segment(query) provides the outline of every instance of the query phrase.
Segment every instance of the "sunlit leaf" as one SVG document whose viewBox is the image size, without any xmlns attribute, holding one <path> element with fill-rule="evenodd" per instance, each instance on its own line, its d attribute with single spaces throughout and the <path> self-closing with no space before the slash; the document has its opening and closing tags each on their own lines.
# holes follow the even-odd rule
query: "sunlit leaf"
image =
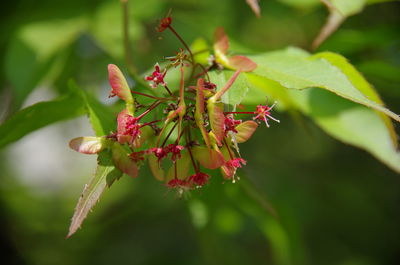
<svg viewBox="0 0 400 265">
<path fill-rule="evenodd" d="M 400 117 L 383 106 L 379 103 L 374 101 L 357 88 L 341 70 L 326 59 L 313 57 L 304 51 L 298 49 L 291 48 L 280 51 L 273 52 L 251 57 L 259 64 L 258 68 L 253 73 L 275 81 L 279 83 L 286 88 L 299 89 L 299 90 L 312 87 L 317 87 L 325 89 L 347 99 L 374 109 L 383 113 L 400 122 Z"/>
<path fill-rule="evenodd" d="M 266 97 L 268 96 L 280 103 L 277 106 L 278 109 L 286 109 L 288 110 L 293 109 L 293 103 L 291 98 L 288 93 L 288 89 L 283 86 L 279 83 L 273 80 L 251 73 L 245 73 L 248 81 L 249 87 L 249 92 L 244 99 L 244 103 L 249 102 L 255 104 L 259 104 L 271 99 Z"/>
<path fill-rule="evenodd" d="M 356 88 L 360 91 L 367 97 L 380 105 L 384 106 L 384 104 L 378 93 L 376 91 L 352 65 L 342 56 L 334 53 L 328 52 L 325 52 L 314 55 L 318 58 L 323 58 L 329 61 L 333 65 L 339 68 L 349 79 Z M 392 139 L 393 145 L 397 148 L 398 144 L 397 137 L 393 124 L 389 117 L 382 113 L 383 112 L 378 112 L 385 124 L 390 134 Z"/>
<path fill-rule="evenodd" d="M 263 76 L 267 79 L 271 79 L 280 84 L 274 87 L 275 93 L 288 95 L 293 109 L 298 109 L 315 120 L 327 133 L 344 142 L 366 150 L 393 169 L 399 172 L 399 156 L 396 150 L 396 145 L 391 122 L 387 117 L 382 116 L 382 114 L 388 115 L 398 121 L 399 117 L 384 107 L 378 95 L 358 71 L 342 57 L 331 53 L 322 53 L 312 56 L 300 50 L 288 49 L 283 51 L 271 53 L 263 57 L 266 63 L 260 62 L 259 67 L 253 74 Z M 287 88 L 294 88 L 302 91 L 287 90 Z M 311 87 L 318 87 L 326 91 L 316 88 Z M 370 109 L 363 106 L 372 107 Z"/>
<path fill-rule="evenodd" d="M 235 81 L 229 89 L 222 97 L 222 102 L 234 106 L 240 104 L 247 94 L 249 90 L 249 86 L 247 76 L 244 72 L 237 77 Z M 234 72 L 225 70 L 224 71 L 218 72 L 214 71 L 209 73 L 210 78 L 212 82 L 216 84 L 218 88 L 224 87 L 227 82 L 232 76 Z"/>
</svg>

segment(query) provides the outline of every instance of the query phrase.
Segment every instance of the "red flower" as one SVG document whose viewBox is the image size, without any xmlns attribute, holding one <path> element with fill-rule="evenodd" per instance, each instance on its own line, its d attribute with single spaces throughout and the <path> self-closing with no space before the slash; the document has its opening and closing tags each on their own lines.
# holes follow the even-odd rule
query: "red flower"
<svg viewBox="0 0 400 265">
<path fill-rule="evenodd" d="M 172 17 L 168 16 L 169 17 L 164 17 L 166 18 L 161 19 L 159 26 L 156 28 L 158 32 L 162 32 L 164 31 L 171 25 L 172 21 Z"/>
<path fill-rule="evenodd" d="M 185 189 L 191 188 L 191 183 L 185 180 L 177 179 L 179 178 L 175 178 L 171 180 L 166 184 L 168 188 L 183 188 L 181 189 L 187 188 Z"/>
<path fill-rule="evenodd" d="M 181 158 L 181 150 L 185 149 L 184 148 L 183 146 L 174 144 L 170 144 L 164 148 L 164 151 L 167 153 L 172 153 L 171 160 L 175 162 L 176 160 Z"/>
<path fill-rule="evenodd" d="M 208 178 L 209 180 L 210 176 L 204 173 L 200 172 L 197 173 L 189 177 L 188 181 L 198 186 L 204 186 L 207 182 L 208 184 Z"/>
<path fill-rule="evenodd" d="M 144 153 L 146 152 L 142 151 L 137 151 L 139 152 L 133 152 L 129 155 L 131 159 L 135 162 L 140 162 L 138 161 L 144 160 Z"/>
<path fill-rule="evenodd" d="M 225 136 L 227 136 L 227 134 L 230 130 L 231 131 L 235 133 L 237 133 L 238 132 L 235 127 L 241 123 L 243 121 L 239 120 L 235 120 L 232 115 L 229 115 L 225 116 L 224 124 L 225 132 Z"/>
<path fill-rule="evenodd" d="M 270 112 L 276 104 L 276 102 L 270 107 L 267 105 L 261 105 L 261 104 L 256 107 L 256 111 L 254 113 L 258 115 L 253 118 L 254 119 L 263 120 L 268 128 L 269 126 L 268 122 L 268 118 L 269 118 L 279 123 L 280 121 L 269 115 L 271 114 Z"/>
<path fill-rule="evenodd" d="M 139 119 L 130 115 L 128 115 L 125 126 L 125 130 L 123 134 L 132 136 L 134 140 L 139 134 L 140 136 L 140 124 L 138 123 Z"/>
<path fill-rule="evenodd" d="M 117 137 L 118 141 L 122 144 L 128 142 L 133 143 L 134 140 L 139 136 L 141 132 L 140 129 L 139 118 L 129 115 L 126 109 L 125 109 L 118 114 L 117 122 L 118 126 L 117 131 Z"/>
<path fill-rule="evenodd" d="M 242 158 L 236 158 L 232 159 L 226 162 L 226 165 L 229 167 L 236 168 L 234 169 L 241 168 L 243 163 L 243 165 L 246 165 L 246 161 Z"/>
<path fill-rule="evenodd" d="M 165 83 L 164 78 L 165 76 L 167 71 L 165 70 L 162 72 L 161 73 L 160 67 L 157 62 L 157 64 L 153 67 L 155 67 L 155 71 L 151 74 L 153 75 L 147 76 L 144 78 L 148 81 L 154 82 L 153 83 L 149 85 L 153 88 L 156 88 L 160 83 L 162 86 L 166 86 L 166 81 Z"/>
<path fill-rule="evenodd" d="M 154 153 L 154 154 L 158 159 L 158 161 L 160 161 L 167 156 L 168 153 L 166 152 L 164 148 L 156 147 L 152 148 L 151 148 L 147 150 L 147 153 Z"/>
</svg>

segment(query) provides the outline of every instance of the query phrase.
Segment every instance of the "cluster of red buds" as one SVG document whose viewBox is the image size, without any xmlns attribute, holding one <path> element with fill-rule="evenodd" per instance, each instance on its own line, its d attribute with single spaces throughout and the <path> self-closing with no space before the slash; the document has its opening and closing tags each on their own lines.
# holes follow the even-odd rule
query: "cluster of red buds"
<svg viewBox="0 0 400 265">
<path fill-rule="evenodd" d="M 164 182 L 167 187 L 177 189 L 179 193 L 203 186 L 209 182 L 213 170 L 220 169 L 223 179 L 235 181 L 236 170 L 247 163 L 239 154 L 238 144 L 248 141 L 261 121 L 269 127 L 268 119 L 280 122 L 271 116 L 271 111 L 274 106 L 258 105 L 254 111 L 238 112 L 227 112 L 227 106 L 220 100 L 242 72 L 251 72 L 258 66 L 246 56 L 228 56 L 229 40 L 221 27 L 215 33 L 214 52 L 210 65 L 201 65 L 195 62 L 192 51 L 171 25 L 172 17 L 163 18 L 158 28 L 159 33 L 168 29 L 181 41 L 185 49 L 180 48 L 174 57 L 167 57 L 168 62 L 161 67 L 157 62 L 151 75 L 144 77 L 152 89 L 165 89 L 165 96 L 159 97 L 131 90 L 124 76 L 116 65 L 110 64 L 108 68 L 111 96 L 117 96 L 125 102 L 125 108 L 118 114 L 116 131 L 102 137 L 81 137 L 71 140 L 70 147 L 79 152 L 87 154 L 94 154 L 105 151 L 110 152 L 115 168 L 132 177 L 137 177 L 139 167 L 147 162 L 152 173 L 159 180 Z M 231 78 L 220 88 L 209 79 L 208 71 L 217 71 L 223 67 L 235 71 Z M 179 87 L 171 90 L 165 79 L 171 68 L 178 69 L 180 74 Z M 149 98 L 151 103 L 141 104 L 136 95 Z M 253 116 L 247 120 L 235 119 L 240 114 Z"/>
</svg>

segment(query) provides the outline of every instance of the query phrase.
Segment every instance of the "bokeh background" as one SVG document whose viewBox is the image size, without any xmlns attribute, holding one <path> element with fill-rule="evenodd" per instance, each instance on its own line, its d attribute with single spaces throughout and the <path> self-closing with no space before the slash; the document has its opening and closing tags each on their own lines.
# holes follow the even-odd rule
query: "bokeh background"
<svg viewBox="0 0 400 265">
<path fill-rule="evenodd" d="M 304 119 L 307 129 L 300 127 L 285 113 L 275 113 L 282 123 L 258 130 L 252 139 L 241 147 L 242 154 L 249 163 L 240 173 L 242 180 L 235 184 L 223 183 L 222 178 L 214 177 L 211 184 L 191 194 L 189 199 L 180 199 L 152 177 L 145 168 L 135 180 L 124 177 L 106 192 L 77 234 L 67 240 L 65 238 L 74 207 L 82 189 L 95 169 L 95 157 L 79 155 L 68 149 L 67 142 L 74 137 L 93 134 L 88 119 L 83 117 L 58 123 L 39 130 L 2 149 L 0 155 L 0 250 L 2 264 L 66 265 L 72 264 L 194 264 L 351 265 L 383 265 L 400 264 L 400 177 L 364 151 L 343 144 L 328 136 L 309 120 Z M 72 79 L 104 103 L 109 105 L 106 65 L 113 62 L 124 68 L 121 7 L 118 0 L 86 0 L 50 1 L 16 0 L 2 5 L 0 20 L 0 58 L 1 62 L 0 115 L 2 121 L 21 108 L 40 101 L 51 99 L 66 93 L 68 80 Z M 158 21 L 172 8 L 175 27 L 189 43 L 200 37 L 211 41 L 214 28 L 224 26 L 235 50 L 247 53 L 263 52 L 291 46 L 307 49 L 325 21 L 327 14 L 325 7 L 312 0 L 261 0 L 262 17 L 257 19 L 243 0 L 130 0 L 130 32 L 135 63 L 142 73 L 166 56 L 173 55 L 179 44 L 170 33 L 159 34 L 154 30 Z M 400 114 L 400 2 L 370 5 L 361 13 L 351 17 L 318 49 L 337 52 L 348 58 L 378 90 L 391 110 Z"/>
</svg>

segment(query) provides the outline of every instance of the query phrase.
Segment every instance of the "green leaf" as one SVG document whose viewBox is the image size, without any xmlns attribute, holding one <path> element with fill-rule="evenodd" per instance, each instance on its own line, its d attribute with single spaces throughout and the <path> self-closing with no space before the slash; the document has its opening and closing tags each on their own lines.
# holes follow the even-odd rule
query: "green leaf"
<svg viewBox="0 0 400 265">
<path fill-rule="evenodd" d="M 287 109 L 293 109 L 293 103 L 287 88 L 283 87 L 280 83 L 255 74 L 249 73 L 245 73 L 248 79 L 250 84 L 249 89 L 250 87 L 250 92 L 246 98 L 242 101 L 246 103 L 248 102 L 254 104 L 258 104 L 265 103 L 266 95 L 278 101 L 279 101 L 278 108 Z M 255 95 L 254 98 L 247 99 L 250 97 L 253 97 L 253 93 Z"/>
<path fill-rule="evenodd" d="M 106 178 L 107 186 L 107 187 L 111 187 L 111 186 L 114 182 L 118 180 L 123 176 L 123 172 L 118 169 L 114 167 L 114 169 L 108 174 Z"/>
<path fill-rule="evenodd" d="M 232 85 L 228 90 L 222 97 L 222 102 L 234 106 L 240 104 L 243 99 L 249 91 L 249 86 L 247 78 L 247 74 L 242 73 L 238 75 L 235 81 Z M 209 72 L 209 75 L 211 82 L 215 83 L 220 90 L 225 85 L 235 72 L 232 71 L 225 70 L 217 73 L 217 71 Z"/>
<path fill-rule="evenodd" d="M 352 65 L 339 55 L 331 53 L 321 53 L 311 56 L 304 51 L 292 48 L 263 55 L 263 61 L 259 60 L 259 66 L 252 78 L 259 84 L 263 83 L 267 86 L 272 83 L 272 88 L 264 90 L 268 95 L 271 90 L 277 96 L 276 100 L 280 100 L 279 95 L 286 95 L 281 98 L 290 102 L 291 109 L 299 110 L 314 120 L 322 129 L 335 138 L 344 142 L 366 150 L 397 172 L 400 172 L 400 157 L 398 152 L 393 127 L 390 120 L 384 114 L 388 114 L 393 118 L 399 120 L 397 115 L 384 108 L 381 99 L 374 89 Z M 264 82 L 257 80 L 261 74 L 264 78 Z"/>
<path fill-rule="evenodd" d="M 118 175 L 111 161 L 111 155 L 109 151 L 104 151 L 99 154 L 98 159 L 98 165 L 95 174 L 90 181 L 85 187 L 80 197 L 75 209 L 69 229 L 67 237 L 71 236 L 79 229 L 87 215 L 97 202 L 107 186 L 107 182 L 110 186 L 114 180 Z"/>
<path fill-rule="evenodd" d="M 342 70 L 337 67 L 324 58 L 319 58 L 311 56 L 306 52 L 299 49 L 291 48 L 283 50 L 250 57 L 259 64 L 254 73 L 256 74 L 275 81 L 285 87 L 299 90 L 314 87 L 319 87 L 334 93 L 344 98 L 377 110 L 400 122 L 400 117 L 383 106 L 378 102 L 373 101 L 353 84 Z"/>
<path fill-rule="evenodd" d="M 398 173 L 400 173 L 400 155 L 393 143 L 390 132 L 381 116 L 376 112 L 363 106 L 347 101 L 328 92 L 314 88 L 303 91 L 291 91 L 292 96 L 301 110 L 310 117 L 324 130 L 333 137 L 344 142 L 366 150 Z"/>
<path fill-rule="evenodd" d="M 299 8 L 304 9 L 313 7 L 321 3 L 320 2 L 319 0 L 278 0 L 278 1 L 290 6 L 297 8 Z"/>
<path fill-rule="evenodd" d="M 116 117 L 110 109 L 101 103 L 95 98 L 82 89 L 77 86 L 75 82 L 71 81 L 69 85 L 72 90 L 77 91 L 80 95 L 82 99 L 89 118 L 94 131 L 97 136 L 101 136 L 108 135 L 112 131 L 116 131 Z"/>
<path fill-rule="evenodd" d="M 394 2 L 399 0 L 367 0 L 367 4 L 369 5 L 370 4 L 382 3 L 387 2 Z"/>
<path fill-rule="evenodd" d="M 343 56 L 330 52 L 323 52 L 315 55 L 316 58 L 323 58 L 329 61 L 333 65 L 339 68 L 348 78 L 353 85 L 367 97 L 380 105 L 384 106 L 384 103 L 377 92 L 351 64 Z M 389 117 L 382 113 L 383 112 L 378 112 L 381 118 L 384 122 L 391 136 L 393 145 L 394 145 L 396 149 L 398 145 L 397 140 L 397 135 L 394 128 L 393 124 Z"/>
<path fill-rule="evenodd" d="M 53 123 L 60 121 L 75 118 L 85 113 L 84 104 L 80 96 L 75 93 L 70 93 L 52 101 L 40 102 L 24 109 L 16 113 L 9 119 L 0 125 L 0 148 L 8 144 L 18 140 L 29 133 Z"/>
<path fill-rule="evenodd" d="M 348 16 L 353 15 L 358 13 L 362 10 L 366 3 L 366 0 L 354 0 L 350 1 L 346 0 L 329 0 L 335 9 L 339 12 L 344 16 Z"/>
<path fill-rule="evenodd" d="M 6 77 L 12 86 L 14 94 L 14 106 L 19 107 L 30 92 L 42 81 L 52 68 L 53 63 L 57 61 L 57 56 L 61 54 L 63 48 L 64 48 L 76 39 L 79 33 L 83 31 L 86 27 L 85 22 L 82 18 L 75 18 L 73 19 L 65 20 L 47 21 L 28 24 L 17 31 L 16 35 L 12 40 L 6 53 L 5 64 Z"/>
</svg>

